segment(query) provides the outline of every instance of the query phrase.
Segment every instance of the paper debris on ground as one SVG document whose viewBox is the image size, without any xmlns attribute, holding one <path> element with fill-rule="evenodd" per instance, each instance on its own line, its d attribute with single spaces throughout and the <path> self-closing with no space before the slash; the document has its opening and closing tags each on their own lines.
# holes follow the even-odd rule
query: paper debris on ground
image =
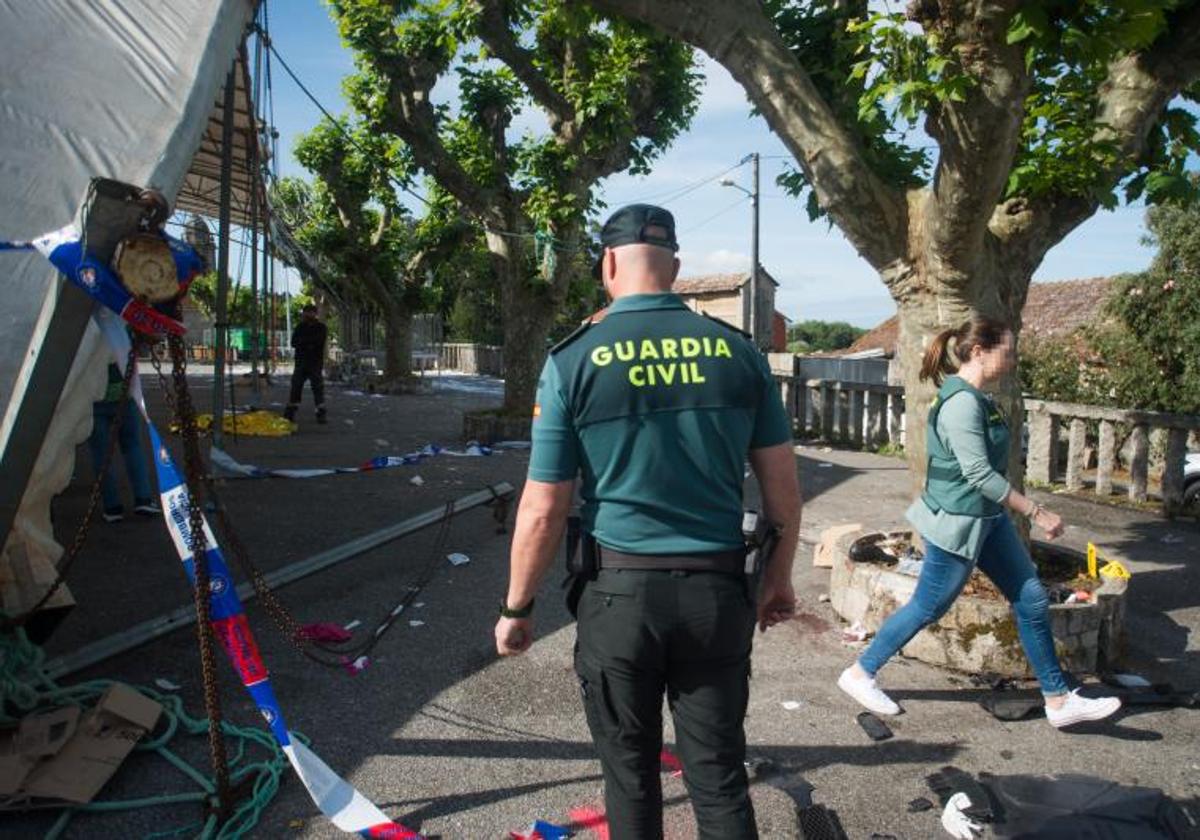
<svg viewBox="0 0 1200 840">
<path fill-rule="evenodd" d="M 848 628 L 844 628 L 842 634 L 843 641 L 852 642 L 862 642 L 867 640 L 873 633 L 860 622 L 856 622 Z"/>
<path fill-rule="evenodd" d="M 798 701 L 791 700 L 787 701 L 783 701 L 781 704 L 784 709 L 789 711 L 793 711 L 798 709 L 801 707 L 801 703 Z"/>
<path fill-rule="evenodd" d="M 27 716 L 15 727 L 0 731 L 0 794 L 9 797 L 0 810 L 27 808 L 29 799 L 79 804 L 90 802 L 110 779 L 141 738 L 154 728 L 163 710 L 160 704 L 124 684 L 114 683 L 102 695 L 94 708 L 84 712 L 77 706 L 64 707 L 48 713 Z"/>
<path fill-rule="evenodd" d="M 181 689 L 181 685 L 177 684 L 170 680 L 165 678 L 156 678 L 153 683 L 160 689 L 166 691 L 177 691 Z"/>
<path fill-rule="evenodd" d="M 374 439 L 374 444 L 381 448 L 385 448 L 391 446 L 388 440 L 382 439 Z"/>
<path fill-rule="evenodd" d="M 843 536 L 863 529 L 863 525 L 859 523 L 847 523 L 849 524 L 838 525 L 828 528 L 821 532 L 818 542 L 814 548 L 813 565 L 819 568 L 833 568 L 833 551 L 837 543 Z"/>
<path fill-rule="evenodd" d="M 414 628 L 424 626 L 425 622 L 422 620 L 418 620 L 414 619 L 409 621 L 409 626 Z"/>
<path fill-rule="evenodd" d="M 425 483 L 423 478 L 419 475 L 416 475 L 410 478 L 409 483 L 416 486 L 421 486 Z"/>
<path fill-rule="evenodd" d="M 830 596 L 826 593 L 822 593 L 818 595 L 818 602 L 825 603 L 830 601 Z"/>
<path fill-rule="evenodd" d="M 470 558 L 466 555 L 461 553 L 456 552 L 447 555 L 447 558 L 452 565 L 457 566 L 465 565 L 470 562 Z"/>
</svg>

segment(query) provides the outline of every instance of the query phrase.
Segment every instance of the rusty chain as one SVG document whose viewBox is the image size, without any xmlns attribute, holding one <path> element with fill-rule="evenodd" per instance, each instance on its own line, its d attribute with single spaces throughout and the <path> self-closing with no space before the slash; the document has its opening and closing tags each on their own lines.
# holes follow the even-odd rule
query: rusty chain
<svg viewBox="0 0 1200 840">
<path fill-rule="evenodd" d="M 77 528 L 71 543 L 64 553 L 54 581 L 34 605 L 17 616 L 0 618 L 0 631 L 9 632 L 14 628 L 24 626 L 54 595 L 64 583 L 72 566 L 80 554 L 89 534 L 102 493 L 104 479 L 112 463 L 118 444 L 122 423 L 125 413 L 125 403 L 128 399 L 137 363 L 137 342 L 131 347 L 123 374 L 122 387 L 115 417 L 109 431 L 109 437 L 101 463 L 96 468 L 96 475 L 93 481 L 84 515 Z"/>
</svg>

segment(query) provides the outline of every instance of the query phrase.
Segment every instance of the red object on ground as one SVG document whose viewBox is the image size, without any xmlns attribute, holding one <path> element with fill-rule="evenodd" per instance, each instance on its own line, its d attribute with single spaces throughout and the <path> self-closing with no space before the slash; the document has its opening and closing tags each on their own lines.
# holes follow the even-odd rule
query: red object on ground
<svg viewBox="0 0 1200 840">
<path fill-rule="evenodd" d="M 353 635 L 340 626 L 330 622 L 320 622 L 303 625 L 300 629 L 298 634 L 301 639 L 306 641 L 339 643 L 349 641 Z"/>
<path fill-rule="evenodd" d="M 587 806 L 573 809 L 569 811 L 572 827 L 582 831 L 587 830 L 593 831 L 598 840 L 610 840 L 610 834 L 606 816 L 603 811 L 601 811 Z"/>
<path fill-rule="evenodd" d="M 681 763 L 677 756 L 676 756 L 667 749 L 663 748 L 660 754 L 661 772 L 670 772 L 672 776 L 676 777 L 681 776 L 683 771 Z"/>
</svg>

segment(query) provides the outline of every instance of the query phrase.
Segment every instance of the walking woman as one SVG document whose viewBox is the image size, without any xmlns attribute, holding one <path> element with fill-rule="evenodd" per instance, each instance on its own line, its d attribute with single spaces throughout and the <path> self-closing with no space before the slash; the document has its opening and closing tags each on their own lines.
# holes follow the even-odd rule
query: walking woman
<svg viewBox="0 0 1200 840">
<path fill-rule="evenodd" d="M 906 516 L 924 539 L 926 554 L 915 593 L 908 603 L 889 617 L 862 656 L 839 676 L 838 686 L 867 709 L 881 715 L 897 715 L 901 709 L 877 686 L 874 678 L 883 665 L 923 628 L 940 619 L 958 596 L 976 565 L 996 584 L 1013 607 L 1020 640 L 1044 694 L 1047 720 L 1056 727 L 1105 718 L 1120 709 L 1119 698 L 1087 698 L 1069 690 L 1056 655 L 1050 627 L 1047 596 L 1037 576 L 1037 570 L 1007 511 L 1027 517 L 1052 540 L 1064 531 L 1061 518 L 1012 488 L 1005 476 L 1009 457 L 1010 433 L 1002 414 L 983 389 L 998 382 L 1014 365 L 1014 337 L 1001 322 L 978 318 L 937 335 L 924 356 L 920 378 L 941 385 L 929 411 L 927 429 L 927 477 L 924 491 L 909 509 Z"/>
</svg>

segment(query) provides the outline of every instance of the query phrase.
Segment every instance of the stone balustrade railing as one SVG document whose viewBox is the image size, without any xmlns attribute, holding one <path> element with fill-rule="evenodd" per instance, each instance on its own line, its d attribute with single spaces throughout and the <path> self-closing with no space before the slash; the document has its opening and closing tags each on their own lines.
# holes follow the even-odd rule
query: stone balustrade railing
<svg viewBox="0 0 1200 840">
<path fill-rule="evenodd" d="M 1161 492 L 1165 513 L 1172 514 L 1182 506 L 1184 483 L 1183 465 L 1189 435 L 1200 430 L 1200 416 L 1108 408 L 1027 398 L 1025 404 L 1028 433 L 1026 478 L 1039 483 L 1064 482 L 1069 490 L 1083 490 L 1089 451 L 1096 452 L 1095 493 L 1106 497 L 1112 494 L 1118 458 L 1119 437 L 1127 431 L 1128 496 L 1135 501 L 1147 500 L 1152 436 L 1159 436 L 1163 441 Z M 888 444 L 904 446 L 904 387 L 896 385 L 880 385 L 820 379 L 806 379 L 776 371 L 775 378 L 798 436 L 873 448 Z M 1063 429 L 1067 429 L 1065 460 L 1062 451 Z"/>
<path fill-rule="evenodd" d="M 828 441 L 840 441 L 874 448 L 885 444 L 904 445 L 904 386 L 857 383 L 823 379 L 804 379 L 787 375 L 776 374 L 785 406 L 799 434 L 804 437 L 814 437 Z"/>
<path fill-rule="evenodd" d="M 436 345 L 439 353 L 439 363 L 441 368 L 472 374 L 495 376 L 504 376 L 503 347 L 469 343 L 454 343 L 448 342 Z"/>
<path fill-rule="evenodd" d="M 1026 399 L 1025 404 L 1029 436 L 1026 474 L 1029 479 L 1046 483 L 1063 480 L 1069 490 L 1083 489 L 1091 426 L 1097 428 L 1095 493 L 1102 496 L 1111 495 L 1118 454 L 1118 432 L 1129 428 L 1128 455 L 1128 497 L 1135 501 L 1146 501 L 1151 439 L 1156 432 L 1165 439 L 1161 493 L 1165 512 L 1171 514 L 1181 507 L 1184 487 L 1184 461 L 1189 434 L 1200 429 L 1200 416 L 1131 410 Z M 1061 429 L 1068 428 L 1065 472 L 1060 477 Z"/>
</svg>

